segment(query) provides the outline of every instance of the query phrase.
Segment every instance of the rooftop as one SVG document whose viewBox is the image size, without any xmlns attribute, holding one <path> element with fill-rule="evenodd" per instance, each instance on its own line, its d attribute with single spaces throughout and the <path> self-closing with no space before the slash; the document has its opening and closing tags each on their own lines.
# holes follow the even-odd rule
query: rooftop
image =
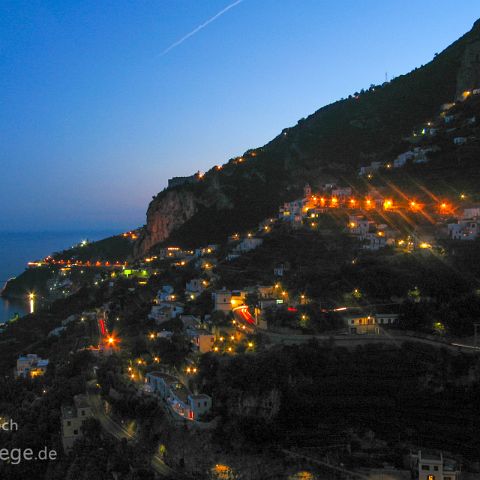
<svg viewBox="0 0 480 480">
<path fill-rule="evenodd" d="M 156 377 L 154 378 L 159 378 L 163 379 L 166 383 L 175 382 L 176 380 L 176 378 L 171 375 L 158 371 L 155 371 L 147 373 L 147 376 Z"/>
<path fill-rule="evenodd" d="M 89 404 L 87 396 L 84 394 L 79 394 L 74 396 L 74 402 L 76 407 L 78 408 L 82 408 L 89 407 Z"/>
<path fill-rule="evenodd" d="M 76 410 L 74 406 L 70 405 L 66 405 L 61 407 L 61 412 L 63 420 L 64 419 L 68 419 L 75 418 L 76 416 Z"/>
<path fill-rule="evenodd" d="M 171 383 L 169 385 L 171 389 L 171 390 L 177 398 L 181 400 L 185 405 L 188 401 L 188 397 L 190 396 L 190 392 L 185 385 L 184 385 L 177 380 L 176 379 Z"/>
<path fill-rule="evenodd" d="M 421 450 L 419 453 L 419 460 L 421 461 L 425 460 L 430 461 L 442 462 L 443 457 L 441 453 L 431 450 Z"/>
</svg>

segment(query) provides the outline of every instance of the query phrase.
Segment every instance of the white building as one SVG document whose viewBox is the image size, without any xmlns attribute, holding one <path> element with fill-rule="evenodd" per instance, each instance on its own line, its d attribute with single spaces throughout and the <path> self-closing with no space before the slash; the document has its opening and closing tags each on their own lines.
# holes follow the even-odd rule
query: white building
<svg viewBox="0 0 480 480">
<path fill-rule="evenodd" d="M 457 480 L 460 476 L 460 472 L 455 461 L 454 460 L 446 459 L 441 452 L 437 452 L 425 450 L 420 450 L 417 455 L 412 455 L 413 465 L 413 469 L 418 473 L 417 480 Z"/>
<path fill-rule="evenodd" d="M 394 313 L 377 313 L 374 315 L 375 321 L 378 325 L 393 325 L 397 323 L 399 316 L 398 314 Z"/>
<path fill-rule="evenodd" d="M 205 394 L 198 394 L 196 395 L 192 394 L 188 396 L 188 402 L 194 414 L 194 419 L 195 419 L 207 413 L 211 410 L 212 405 L 212 401 L 211 397 Z"/>
<path fill-rule="evenodd" d="M 480 219 L 461 219 L 456 223 L 448 224 L 448 230 L 450 238 L 454 240 L 474 240 L 479 237 L 480 231 Z"/>
<path fill-rule="evenodd" d="M 37 354 L 27 354 L 27 355 L 18 356 L 16 369 L 15 374 L 18 378 L 19 376 L 26 377 L 33 377 L 40 376 L 45 374 L 49 364 L 49 360 L 45 359 L 41 359 Z"/>
<path fill-rule="evenodd" d="M 163 400 L 173 412 L 182 417 L 189 420 L 195 420 L 200 416 L 210 411 L 212 404 L 211 396 L 205 395 L 194 395 L 180 382 L 174 377 L 168 374 L 161 372 L 151 372 L 146 375 L 147 390 L 153 393 Z"/>
<path fill-rule="evenodd" d="M 369 165 L 360 167 L 359 175 L 361 176 L 378 171 L 383 165 L 382 162 L 378 161 L 374 161 Z M 345 195 L 339 194 L 338 196 L 340 197 L 345 196 L 351 196 L 352 194 L 351 188 L 347 188 L 351 191 Z M 333 196 L 336 196 L 335 192 L 338 190 L 333 190 L 332 193 Z M 344 189 L 339 189 L 342 190 L 346 190 Z"/>
<path fill-rule="evenodd" d="M 173 300 L 175 298 L 174 293 L 174 288 L 170 285 L 164 285 L 157 293 L 156 299 L 156 303 L 161 303 L 161 302 Z"/>
<path fill-rule="evenodd" d="M 370 173 L 373 173 L 374 170 L 373 169 L 371 166 L 361 166 L 359 170 L 359 176 L 364 176 Z"/>
<path fill-rule="evenodd" d="M 235 247 L 234 252 L 239 253 L 245 253 L 247 252 L 255 249 L 263 243 L 263 239 L 255 237 L 248 237 L 244 239 Z"/>
<path fill-rule="evenodd" d="M 475 219 L 480 217 L 480 206 L 472 206 L 464 209 L 462 216 L 463 219 Z"/>
<path fill-rule="evenodd" d="M 87 419 L 92 416 L 92 411 L 87 399 L 86 395 L 76 395 L 74 398 L 74 405 L 62 406 L 61 410 L 62 424 L 62 442 L 65 453 L 67 452 L 72 448 L 75 441 L 82 437 L 82 433 L 81 428 Z"/>
<path fill-rule="evenodd" d="M 363 216 L 359 215 L 349 215 L 348 228 L 349 233 L 358 237 L 362 240 L 365 239 L 367 234 L 371 229 L 374 225 L 374 222 L 369 220 Z"/>
<path fill-rule="evenodd" d="M 195 250 L 195 256 L 198 257 L 212 254 L 216 251 L 218 250 L 219 246 L 218 244 L 210 244 L 205 247 L 202 247 Z"/>
<path fill-rule="evenodd" d="M 353 315 L 351 316 L 345 316 L 344 319 L 349 334 L 379 334 L 379 328 L 377 324 L 374 316 L 366 315 Z"/>
<path fill-rule="evenodd" d="M 199 278 L 195 278 L 186 283 L 185 294 L 188 298 L 193 300 L 194 299 L 198 297 L 205 289 L 206 281 Z"/>
<path fill-rule="evenodd" d="M 148 316 L 149 319 L 153 319 L 157 324 L 159 324 L 172 319 L 183 313 L 184 309 L 183 304 L 176 302 L 163 302 L 157 305 L 153 305 L 150 313 Z"/>
<path fill-rule="evenodd" d="M 365 243 L 361 248 L 372 251 L 376 251 L 387 246 L 388 240 L 382 231 L 377 232 L 370 232 L 366 234 L 364 239 Z"/>
<path fill-rule="evenodd" d="M 246 299 L 247 291 L 228 291 L 224 289 L 219 291 L 214 292 L 212 295 L 214 302 L 214 311 L 222 311 L 226 313 L 232 311 L 232 308 L 237 307 L 244 304 Z"/>
<path fill-rule="evenodd" d="M 398 155 L 396 159 L 394 159 L 393 163 L 393 167 L 396 168 L 400 168 L 404 166 L 407 162 L 409 160 L 410 160 L 414 158 L 414 152 L 410 151 L 408 151 Z"/>
</svg>

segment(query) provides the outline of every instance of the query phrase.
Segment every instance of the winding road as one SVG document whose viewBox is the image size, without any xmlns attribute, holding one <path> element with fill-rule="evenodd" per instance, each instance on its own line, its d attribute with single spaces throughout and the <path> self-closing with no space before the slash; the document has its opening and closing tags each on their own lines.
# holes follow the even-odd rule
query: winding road
<svg viewBox="0 0 480 480">
<path fill-rule="evenodd" d="M 89 382 L 87 390 L 87 397 L 94 417 L 99 420 L 103 430 L 118 440 L 126 439 L 128 441 L 137 441 L 137 433 L 132 422 L 126 426 L 118 422 L 106 414 L 102 406 L 101 398 L 99 394 L 95 392 L 96 387 L 94 382 Z M 151 466 L 158 475 L 165 477 L 170 476 L 176 472 L 166 465 L 161 456 L 154 454 L 151 460 Z"/>
</svg>

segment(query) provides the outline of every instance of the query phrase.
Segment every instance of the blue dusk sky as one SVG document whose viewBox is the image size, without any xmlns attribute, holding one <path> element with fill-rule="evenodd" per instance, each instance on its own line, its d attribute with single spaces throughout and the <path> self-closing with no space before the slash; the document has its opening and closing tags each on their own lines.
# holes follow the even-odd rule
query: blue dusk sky
<svg viewBox="0 0 480 480">
<path fill-rule="evenodd" d="M 168 177 L 206 170 L 250 148 L 263 145 L 288 126 L 322 106 L 370 85 L 407 72 L 425 63 L 468 30 L 480 15 L 479 0 L 220 0 L 3 0 L 0 4 L 0 156 L 2 179 L 0 193 L 0 230 L 28 230 L 137 227 L 145 222 L 145 211 L 152 196 L 165 187 Z"/>
</svg>

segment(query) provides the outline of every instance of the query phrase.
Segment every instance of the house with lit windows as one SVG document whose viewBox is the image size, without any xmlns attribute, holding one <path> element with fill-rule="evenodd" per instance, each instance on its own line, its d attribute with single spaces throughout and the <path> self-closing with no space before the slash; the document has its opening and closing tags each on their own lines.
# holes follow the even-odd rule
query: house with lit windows
<svg viewBox="0 0 480 480">
<path fill-rule="evenodd" d="M 460 472 L 457 463 L 452 459 L 445 458 L 442 452 L 421 449 L 417 454 L 411 456 L 411 464 L 414 475 L 418 480 L 458 480 L 460 477 Z"/>
<path fill-rule="evenodd" d="M 234 308 L 242 305 L 245 303 L 247 292 L 239 290 L 237 291 L 230 291 L 223 289 L 213 293 L 212 295 L 214 302 L 214 311 L 222 311 L 226 313 L 230 312 Z"/>
<path fill-rule="evenodd" d="M 374 316 L 362 314 L 357 315 L 350 315 L 343 317 L 349 334 L 379 334 L 380 332 Z"/>
<path fill-rule="evenodd" d="M 462 219 L 455 223 L 448 224 L 448 230 L 450 238 L 454 240 L 474 240 L 479 237 L 480 231 L 480 219 L 475 219 Z"/>
<path fill-rule="evenodd" d="M 195 278 L 187 282 L 185 289 L 185 294 L 187 298 L 192 300 L 198 297 L 205 289 L 206 285 L 208 285 L 208 282 L 199 278 Z"/>
<path fill-rule="evenodd" d="M 34 377 L 41 376 L 45 374 L 48 368 L 49 360 L 40 358 L 37 354 L 28 354 L 26 355 L 22 355 L 18 357 L 17 362 L 15 373 L 15 377 Z"/>
<path fill-rule="evenodd" d="M 146 387 L 145 391 L 149 392 L 160 398 L 169 409 L 176 415 L 191 421 L 197 420 L 203 415 L 209 412 L 212 406 L 212 398 L 205 394 L 192 394 L 186 386 L 173 376 L 159 371 L 155 371 L 146 374 Z"/>
</svg>

